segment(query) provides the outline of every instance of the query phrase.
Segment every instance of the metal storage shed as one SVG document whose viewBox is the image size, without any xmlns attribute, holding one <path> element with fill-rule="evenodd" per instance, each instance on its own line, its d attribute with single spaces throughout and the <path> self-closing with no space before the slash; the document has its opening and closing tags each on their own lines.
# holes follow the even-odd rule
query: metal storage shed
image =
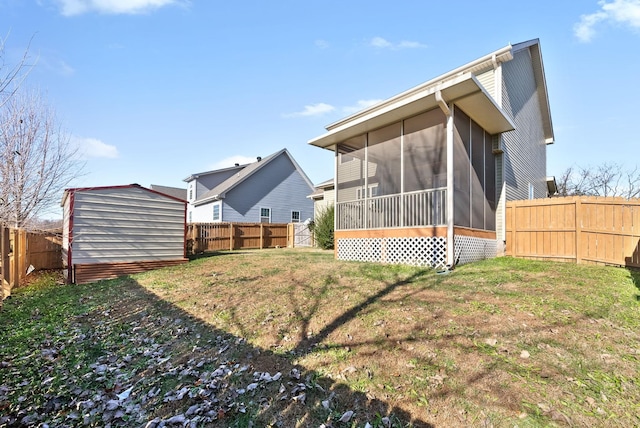
<svg viewBox="0 0 640 428">
<path fill-rule="evenodd" d="M 186 201 L 136 184 L 131 185 L 65 189 L 61 204 L 63 211 L 63 233 L 62 254 L 67 283 L 86 283 L 178 264 L 186 262 Z"/>
</svg>

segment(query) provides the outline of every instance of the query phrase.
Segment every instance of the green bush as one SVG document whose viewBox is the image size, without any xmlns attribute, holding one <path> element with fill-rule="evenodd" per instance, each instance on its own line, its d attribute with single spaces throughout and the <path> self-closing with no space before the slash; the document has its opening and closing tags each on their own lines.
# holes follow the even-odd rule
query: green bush
<svg viewBox="0 0 640 428">
<path fill-rule="evenodd" d="M 323 249 L 334 249 L 334 216 L 335 210 L 334 205 L 331 205 L 319 212 L 317 217 L 311 225 L 311 229 L 314 235 L 315 241 L 317 246 Z"/>
</svg>

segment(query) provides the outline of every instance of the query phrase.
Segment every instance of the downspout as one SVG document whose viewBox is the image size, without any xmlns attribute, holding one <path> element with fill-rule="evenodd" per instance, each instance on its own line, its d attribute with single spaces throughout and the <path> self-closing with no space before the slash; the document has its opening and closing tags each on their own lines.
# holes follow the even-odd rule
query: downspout
<svg viewBox="0 0 640 428">
<path fill-rule="evenodd" d="M 453 184 L 454 178 L 454 164 L 453 151 L 454 147 L 453 112 L 452 110 L 443 98 L 440 89 L 435 92 L 436 102 L 446 117 L 446 157 L 447 171 L 446 214 L 447 238 L 446 253 L 446 265 L 451 269 L 454 265 L 455 260 L 454 235 L 454 188 Z"/>
</svg>

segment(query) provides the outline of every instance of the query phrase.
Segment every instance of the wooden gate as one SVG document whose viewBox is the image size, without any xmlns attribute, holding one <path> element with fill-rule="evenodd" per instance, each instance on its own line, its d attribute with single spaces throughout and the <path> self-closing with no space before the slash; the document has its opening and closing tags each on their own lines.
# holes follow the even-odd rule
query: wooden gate
<svg viewBox="0 0 640 428">
<path fill-rule="evenodd" d="M 312 247 L 314 244 L 313 234 L 309 227 L 309 225 L 305 223 L 292 223 L 293 230 L 292 234 L 294 238 L 293 247 Z"/>
</svg>

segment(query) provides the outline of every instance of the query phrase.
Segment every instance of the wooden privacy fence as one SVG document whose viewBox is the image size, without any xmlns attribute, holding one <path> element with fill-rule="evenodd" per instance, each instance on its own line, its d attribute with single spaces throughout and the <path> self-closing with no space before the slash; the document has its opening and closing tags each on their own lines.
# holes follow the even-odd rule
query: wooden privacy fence
<svg viewBox="0 0 640 428">
<path fill-rule="evenodd" d="M 595 263 L 640 268 L 640 199 L 633 199 L 593 197 L 567 197 L 508 202 L 506 212 L 506 255 L 532 259 L 554 260 L 581 263 Z"/>
<path fill-rule="evenodd" d="M 21 229 L 16 229 L 0 226 L 0 262 L 2 282 L 2 299 L 11 295 L 12 288 L 19 285 L 31 270 L 62 269 L 61 242 L 61 233 L 31 232 Z"/>
<path fill-rule="evenodd" d="M 204 252 L 224 250 L 255 249 L 286 247 L 296 246 L 295 239 L 295 229 L 293 224 L 249 223 L 190 223 L 187 227 L 187 250 L 190 255 Z"/>
</svg>

